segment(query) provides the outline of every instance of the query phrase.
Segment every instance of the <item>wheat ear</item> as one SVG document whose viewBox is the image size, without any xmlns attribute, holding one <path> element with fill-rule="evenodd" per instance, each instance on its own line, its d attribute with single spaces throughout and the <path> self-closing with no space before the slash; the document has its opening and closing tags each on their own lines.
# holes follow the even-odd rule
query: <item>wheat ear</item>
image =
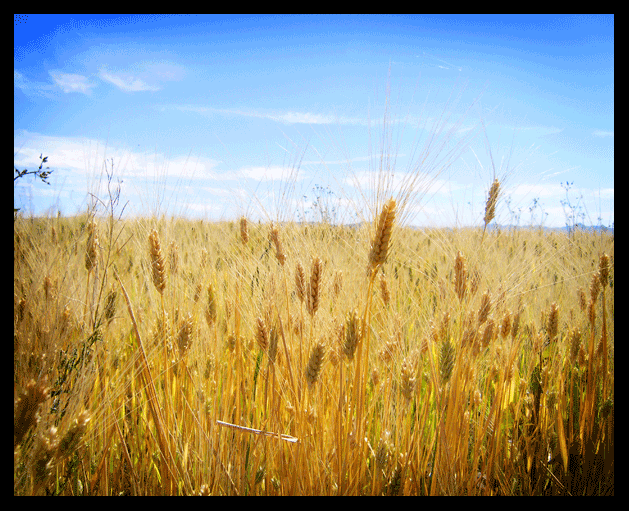
<svg viewBox="0 0 629 511">
<path fill-rule="evenodd" d="M 85 260 L 85 266 L 88 272 L 92 272 L 91 271 L 97 260 L 98 241 L 97 226 L 96 222 L 93 219 L 88 225 L 88 239 L 86 247 Z"/>
<path fill-rule="evenodd" d="M 500 190 L 500 183 L 498 179 L 495 179 L 491 186 L 485 208 L 485 214 L 484 219 L 485 229 L 490 222 L 495 218 L 495 210 Z"/>
<path fill-rule="evenodd" d="M 276 252 L 276 258 L 280 264 L 280 265 L 284 266 L 286 258 L 281 240 L 279 234 L 278 228 L 271 223 L 271 234 L 270 232 L 271 240 L 275 246 Z"/>
<path fill-rule="evenodd" d="M 89 291 L 90 289 L 90 278 L 97 261 L 98 242 L 97 229 L 97 224 L 93 219 L 88 225 L 88 237 L 85 256 L 85 266 L 88 272 L 85 301 L 84 316 L 85 316 L 87 312 Z"/>
<path fill-rule="evenodd" d="M 216 322 L 217 316 L 217 303 L 212 283 L 209 283 L 207 290 L 208 303 L 205 312 L 205 317 L 207 322 L 210 327 Z"/>
<path fill-rule="evenodd" d="M 316 382 L 319 376 L 325 354 L 325 345 L 323 341 L 319 341 L 314 347 L 311 353 L 306 369 L 306 379 L 310 389 Z"/>
<path fill-rule="evenodd" d="M 361 339 L 362 331 L 361 325 L 358 314 L 358 312 L 355 308 L 352 312 L 347 315 L 344 328 L 342 329 L 343 341 L 343 352 L 349 360 L 352 360 L 358 345 Z"/>
<path fill-rule="evenodd" d="M 243 244 L 247 244 L 249 239 L 248 230 L 248 225 L 246 217 L 241 217 L 240 222 L 240 227 L 241 239 L 243 243 Z"/>
<path fill-rule="evenodd" d="M 467 287 L 467 271 L 465 259 L 461 252 L 458 250 L 457 256 L 455 260 L 455 279 L 454 284 L 456 293 L 460 301 L 462 301 L 465 295 Z"/>
<path fill-rule="evenodd" d="M 303 303 L 305 296 L 305 286 L 306 288 L 305 279 L 305 275 L 303 267 L 301 263 L 302 262 L 298 262 L 295 272 L 295 286 L 297 298 Z"/>
<path fill-rule="evenodd" d="M 153 230 L 149 236 L 149 247 L 151 260 L 152 276 L 154 285 L 158 292 L 163 295 L 166 284 L 166 275 L 164 258 L 161 249 L 161 245 L 159 236 L 156 230 Z"/>
<path fill-rule="evenodd" d="M 314 316 L 317 311 L 319 306 L 321 286 L 322 270 L 322 260 L 318 257 L 313 260 L 311 272 L 311 276 L 307 291 L 307 309 L 310 315 Z"/>
<path fill-rule="evenodd" d="M 392 231 L 396 213 L 396 201 L 391 198 L 384 205 L 381 211 L 376 231 L 371 246 L 368 262 L 368 273 L 370 274 L 385 262 L 388 254 Z"/>
</svg>

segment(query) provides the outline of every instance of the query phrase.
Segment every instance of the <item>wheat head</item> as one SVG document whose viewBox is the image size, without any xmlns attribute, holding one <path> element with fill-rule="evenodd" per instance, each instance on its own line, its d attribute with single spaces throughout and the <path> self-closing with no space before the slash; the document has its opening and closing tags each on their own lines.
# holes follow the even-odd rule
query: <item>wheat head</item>
<svg viewBox="0 0 629 511">
<path fill-rule="evenodd" d="M 380 266 L 385 262 L 387 257 L 394 223 L 396 214 L 396 201 L 391 198 L 384 205 L 381 211 L 376 231 L 372 241 L 368 261 L 368 272 L 369 274 Z"/>
<path fill-rule="evenodd" d="M 166 284 L 166 275 L 164 258 L 161 249 L 161 245 L 159 235 L 155 229 L 154 229 L 149 236 L 149 245 L 151 261 L 152 274 L 154 286 L 160 294 L 163 294 Z"/>
<path fill-rule="evenodd" d="M 491 186 L 485 208 L 485 214 L 484 218 L 485 228 L 495 217 L 495 210 L 499 194 L 500 188 L 500 183 L 498 179 L 495 179 Z"/>
<path fill-rule="evenodd" d="M 325 344 L 321 339 L 313 348 L 309 358 L 305 373 L 308 386 L 310 389 L 315 384 L 319 376 L 325 355 Z"/>
<path fill-rule="evenodd" d="M 467 272 L 465 259 L 461 252 L 462 251 L 458 251 L 455 261 L 455 279 L 454 283 L 455 287 L 455 291 L 460 301 L 462 301 L 465 295 L 467 287 Z"/>
<path fill-rule="evenodd" d="M 319 306 L 322 274 L 322 267 L 323 265 L 321 259 L 317 257 L 313 260 L 311 272 L 311 276 L 307 291 L 307 310 L 312 317 L 317 311 Z"/>
</svg>

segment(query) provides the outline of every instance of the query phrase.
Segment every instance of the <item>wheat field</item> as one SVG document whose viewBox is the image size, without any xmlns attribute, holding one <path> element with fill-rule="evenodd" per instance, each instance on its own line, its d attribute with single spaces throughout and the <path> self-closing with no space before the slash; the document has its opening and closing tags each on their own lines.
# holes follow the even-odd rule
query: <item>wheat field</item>
<svg viewBox="0 0 629 511">
<path fill-rule="evenodd" d="M 158 217 L 130 220 L 94 216 L 34 218 L 17 217 L 14 224 L 14 495 L 598 495 L 614 494 L 614 234 L 578 230 L 568 234 L 537 229 L 490 230 L 492 207 L 489 200 L 484 224 L 476 228 L 418 230 L 399 224 L 400 202 L 383 200 L 370 222 L 349 226 L 287 222 L 209 222 Z"/>
</svg>

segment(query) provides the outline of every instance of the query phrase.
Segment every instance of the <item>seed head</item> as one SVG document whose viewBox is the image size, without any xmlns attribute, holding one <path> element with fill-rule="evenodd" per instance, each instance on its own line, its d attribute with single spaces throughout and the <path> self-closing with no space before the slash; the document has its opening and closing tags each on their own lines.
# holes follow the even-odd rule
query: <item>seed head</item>
<svg viewBox="0 0 629 511">
<path fill-rule="evenodd" d="M 401 392 L 407 402 L 411 400 L 414 392 L 416 382 L 416 378 L 412 376 L 414 372 L 412 363 L 406 359 L 402 362 L 401 375 Z"/>
<path fill-rule="evenodd" d="M 478 325 L 482 325 L 487 319 L 491 310 L 491 296 L 489 291 L 486 291 L 483 295 L 481 299 L 481 303 L 480 307 L 478 311 Z"/>
<path fill-rule="evenodd" d="M 551 309 L 548 317 L 547 328 L 547 332 L 550 339 L 552 340 L 556 337 L 558 330 L 558 306 L 556 302 L 551 303 Z"/>
<path fill-rule="evenodd" d="M 240 227 L 241 237 L 243 244 L 247 244 L 247 243 L 249 239 L 248 230 L 248 226 L 246 217 L 241 217 L 240 222 Z"/>
<path fill-rule="evenodd" d="M 358 314 L 358 312 L 355 308 L 354 311 L 347 316 L 345 324 L 343 350 L 348 359 L 352 360 L 361 338 L 361 329 L 360 320 Z"/>
<path fill-rule="evenodd" d="M 178 336 L 177 341 L 180 354 L 183 357 L 187 352 L 191 346 L 192 342 L 193 326 L 192 314 L 188 313 L 187 317 L 183 318 L 180 324 Z"/>
<path fill-rule="evenodd" d="M 161 250 L 161 246 L 159 236 L 156 230 L 153 230 L 149 237 L 149 243 L 153 281 L 154 285 L 159 293 L 163 295 L 166 283 L 166 275 L 164 258 Z"/>
<path fill-rule="evenodd" d="M 99 244 L 98 245 L 97 224 L 93 219 L 88 225 L 88 239 L 86 247 L 85 260 L 85 266 L 89 273 L 92 269 L 97 260 L 97 252 Z"/>
<path fill-rule="evenodd" d="M 279 231 L 277 227 L 271 224 L 271 240 L 275 246 L 276 252 L 276 258 L 282 267 L 285 262 L 286 258 L 281 240 L 279 235 Z"/>
<path fill-rule="evenodd" d="M 314 347 L 311 353 L 306 370 L 306 378 L 309 388 L 312 388 L 319 376 L 325 354 L 325 344 L 320 340 Z"/>
<path fill-rule="evenodd" d="M 264 321 L 261 317 L 257 317 L 256 322 L 256 340 L 258 344 L 262 349 L 266 351 L 268 347 L 268 330 L 266 325 Z"/>
<path fill-rule="evenodd" d="M 388 254 L 389 247 L 395 216 L 396 201 L 391 198 L 384 205 L 380 214 L 379 220 L 375 235 L 372 242 L 368 265 L 368 272 L 370 273 L 385 262 Z"/>
<path fill-rule="evenodd" d="M 499 194 L 500 188 L 500 182 L 496 178 L 491 186 L 486 204 L 485 210 L 485 214 L 484 218 L 485 228 L 495 217 L 495 209 L 497 202 Z"/>
<path fill-rule="evenodd" d="M 610 263 L 609 256 L 605 253 L 600 256 L 599 269 L 601 285 L 604 290 L 606 288 L 609 280 L 609 261 Z"/>
<path fill-rule="evenodd" d="M 303 303 L 305 296 L 305 275 L 303 267 L 301 263 L 302 262 L 298 262 L 295 272 L 295 284 L 296 294 L 299 300 Z"/>
<path fill-rule="evenodd" d="M 599 271 L 593 274 L 590 287 L 591 302 L 596 302 L 597 299 L 600 292 L 601 280 L 601 276 Z"/>
<path fill-rule="evenodd" d="M 217 316 L 217 304 L 213 288 L 212 283 L 209 283 L 207 291 L 208 301 L 205 313 L 206 321 L 210 327 L 216 322 Z"/>
<path fill-rule="evenodd" d="M 455 287 L 455 291 L 460 301 L 462 301 L 465 295 L 467 286 L 467 271 L 466 267 L 465 258 L 459 250 L 457 256 L 455 260 L 455 279 L 454 283 Z"/>
<path fill-rule="evenodd" d="M 322 270 L 323 265 L 321 259 L 317 257 L 313 260 L 311 272 L 311 276 L 307 291 L 307 310 L 312 317 L 317 311 L 319 306 L 321 286 Z"/>
</svg>

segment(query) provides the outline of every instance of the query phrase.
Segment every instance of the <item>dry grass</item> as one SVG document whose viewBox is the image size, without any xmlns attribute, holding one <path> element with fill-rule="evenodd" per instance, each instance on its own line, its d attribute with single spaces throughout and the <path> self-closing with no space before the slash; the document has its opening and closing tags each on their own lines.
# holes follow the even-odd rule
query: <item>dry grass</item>
<svg viewBox="0 0 629 511">
<path fill-rule="evenodd" d="M 87 218 L 16 219 L 14 251 L 14 493 L 75 495 L 166 494 L 256 495 L 465 494 L 472 495 L 613 494 L 614 342 L 614 236 L 580 232 L 573 236 L 529 230 L 506 232 L 475 229 L 416 231 L 395 224 L 395 201 L 386 201 L 370 228 L 321 225 L 186 222 L 153 219 L 119 222 L 132 241 L 123 244 L 99 235 L 100 252 L 112 248 L 108 267 L 90 255 L 95 229 Z M 160 243 L 179 247 L 177 267 L 164 264 Z M 299 261 L 310 261 L 309 274 Z"/>
</svg>

